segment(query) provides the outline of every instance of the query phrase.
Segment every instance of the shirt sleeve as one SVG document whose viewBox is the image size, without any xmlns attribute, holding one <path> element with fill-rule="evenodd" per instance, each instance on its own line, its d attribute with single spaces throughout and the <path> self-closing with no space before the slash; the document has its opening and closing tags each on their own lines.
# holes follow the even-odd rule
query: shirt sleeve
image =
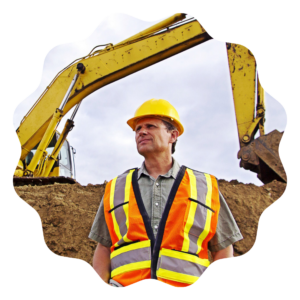
<svg viewBox="0 0 300 300">
<path fill-rule="evenodd" d="M 93 223 L 91 230 L 89 234 L 89 238 L 101 244 L 106 247 L 111 247 L 112 244 L 111 239 L 105 218 L 104 213 L 103 196 L 98 210 Z"/>
<path fill-rule="evenodd" d="M 210 251 L 215 252 L 226 248 L 230 245 L 244 238 L 243 237 L 228 206 L 221 192 L 219 192 L 220 208 L 216 232 L 212 239 L 208 242 L 208 247 Z"/>
</svg>

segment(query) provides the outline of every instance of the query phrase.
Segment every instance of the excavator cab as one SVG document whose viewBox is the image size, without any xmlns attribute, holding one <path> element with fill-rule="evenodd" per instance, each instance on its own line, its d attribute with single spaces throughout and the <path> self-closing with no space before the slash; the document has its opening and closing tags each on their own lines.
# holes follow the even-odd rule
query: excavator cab
<svg viewBox="0 0 300 300">
<path fill-rule="evenodd" d="M 75 158 L 74 156 L 76 152 L 74 148 L 71 146 L 67 140 L 65 140 L 57 158 L 50 172 L 49 176 L 54 177 L 62 176 L 75 179 Z M 59 138 L 60 134 L 56 131 L 50 143 L 46 149 L 47 153 L 52 153 L 53 149 Z M 26 166 L 29 165 L 39 145 L 39 142 L 28 154 L 25 159 Z"/>
</svg>

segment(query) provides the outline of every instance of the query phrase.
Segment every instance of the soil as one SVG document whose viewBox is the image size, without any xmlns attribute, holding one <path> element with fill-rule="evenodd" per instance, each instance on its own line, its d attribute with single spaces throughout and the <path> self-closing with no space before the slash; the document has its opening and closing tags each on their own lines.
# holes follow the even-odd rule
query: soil
<svg viewBox="0 0 300 300">
<path fill-rule="evenodd" d="M 56 254 L 63 256 L 82 259 L 91 264 L 94 251 L 97 243 L 87 237 L 88 235 L 101 200 L 104 193 L 106 183 L 100 184 L 83 186 L 78 183 L 74 184 L 59 184 L 40 186 L 20 186 L 15 188 L 18 195 L 38 212 L 41 217 L 45 241 L 48 247 Z M 228 182 L 224 180 L 219 180 L 219 187 L 240 229 L 244 239 L 234 244 L 235 256 L 241 255 L 249 251 L 255 242 L 259 218 L 264 210 L 281 196 L 286 188 L 286 184 L 281 182 L 275 181 L 259 187 L 253 184 L 244 184 L 234 180 Z"/>
</svg>

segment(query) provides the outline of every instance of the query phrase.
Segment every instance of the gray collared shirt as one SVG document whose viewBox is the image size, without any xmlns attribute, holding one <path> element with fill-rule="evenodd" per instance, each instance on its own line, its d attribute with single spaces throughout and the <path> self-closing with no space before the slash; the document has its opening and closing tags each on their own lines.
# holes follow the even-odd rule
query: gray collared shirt
<svg viewBox="0 0 300 300">
<path fill-rule="evenodd" d="M 138 182 L 143 202 L 146 210 L 150 218 L 154 235 L 156 236 L 159 223 L 171 189 L 180 168 L 179 164 L 173 157 L 173 165 L 169 171 L 164 175 L 160 175 L 155 179 L 149 175 L 145 167 L 144 162 L 138 172 Z M 243 238 L 237 225 L 221 193 L 220 194 L 220 209 L 216 233 L 209 243 L 209 250 L 215 252 L 227 247 L 237 241 Z M 105 221 L 103 201 L 101 201 L 99 208 L 89 235 L 90 238 L 107 247 L 112 246 L 110 235 Z"/>
<path fill-rule="evenodd" d="M 141 193 L 145 208 L 150 218 L 153 231 L 155 237 L 156 237 L 158 226 L 162 216 L 163 212 L 165 206 L 171 189 L 180 168 L 180 166 L 177 161 L 173 158 L 173 165 L 171 169 L 167 173 L 163 175 L 159 175 L 156 180 L 150 176 L 145 167 L 144 162 L 138 172 L 138 181 Z"/>
</svg>

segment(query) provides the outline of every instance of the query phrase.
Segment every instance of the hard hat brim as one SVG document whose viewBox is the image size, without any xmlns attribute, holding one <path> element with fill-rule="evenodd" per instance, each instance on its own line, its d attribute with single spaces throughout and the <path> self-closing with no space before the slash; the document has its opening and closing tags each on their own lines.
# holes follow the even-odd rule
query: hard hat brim
<svg viewBox="0 0 300 300">
<path fill-rule="evenodd" d="M 150 115 L 146 115 L 134 117 L 128 120 L 127 123 L 132 129 L 134 132 L 135 130 L 136 122 L 141 119 L 148 117 L 151 117 L 159 119 L 163 118 L 164 119 L 170 119 L 170 117 L 166 115 L 158 115 L 148 114 Z M 181 123 L 177 120 L 173 118 L 173 121 L 167 121 L 172 124 L 173 123 L 178 130 L 179 132 L 179 137 L 184 131 L 184 129 Z"/>
</svg>

